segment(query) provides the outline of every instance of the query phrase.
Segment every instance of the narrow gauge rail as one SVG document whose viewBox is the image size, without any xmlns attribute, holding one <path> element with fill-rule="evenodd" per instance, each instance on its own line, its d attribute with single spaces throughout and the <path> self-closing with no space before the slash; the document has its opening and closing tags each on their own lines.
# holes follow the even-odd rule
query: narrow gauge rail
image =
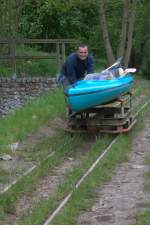
<svg viewBox="0 0 150 225">
<path fill-rule="evenodd" d="M 67 195 L 68 197 L 67 199 L 67 196 L 57 208 L 46 221 L 43 225 L 48 224 L 50 223 L 50 219 L 51 217 L 51 221 L 52 221 L 54 217 L 58 214 L 61 209 L 68 201 L 71 197 L 75 189 L 77 189 L 83 181 L 91 172 L 95 167 L 97 164 L 103 157 L 111 148 L 111 146 L 116 142 L 115 138 L 109 145 L 107 148 L 107 150 L 105 149 L 101 156 L 99 156 L 97 160 L 92 164 L 95 164 L 90 167 L 90 168 L 82 177 L 76 184 L 74 189 Z M 134 116 L 136 117 L 150 102 L 150 98 L 148 101 L 144 103 L 140 109 L 136 112 Z M 23 174 L 23 176 L 26 176 L 30 174 L 35 168 L 41 164 L 42 163 L 38 163 L 34 168 L 30 168 L 28 171 Z M 14 182 L 11 183 L 13 184 L 10 184 L 8 188 L 6 187 L 4 192 L 2 193 L 6 192 L 15 184 L 22 178 L 20 176 L 19 179 Z M 116 140 L 118 137 L 117 135 Z M 55 153 L 54 151 L 53 155 Z"/>
<path fill-rule="evenodd" d="M 36 168 L 38 167 L 36 166 L 40 166 L 42 162 L 43 162 L 51 157 L 56 153 L 54 151 L 52 152 L 42 161 L 31 167 L 26 171 L 22 174 L 24 175 L 19 176 L 18 179 L 15 180 L 6 187 L 0 192 L 0 194 L 2 194 L 6 192 L 20 180 L 24 177 L 28 175 Z"/>
<path fill-rule="evenodd" d="M 13 186 L 20 180 L 24 177 L 30 175 L 31 174 L 33 170 L 37 168 L 37 166 L 41 166 L 39 165 L 46 160 L 51 157 L 56 153 L 54 152 L 53 152 L 49 154 L 46 158 L 41 161 L 43 162 L 40 162 L 35 165 L 34 165 L 31 167 L 21 175 L 15 180 L 13 181 L 8 185 L 1 191 L 0 190 L 0 194 L 6 193 L 11 187 L 12 189 L 12 185 Z M 134 95 L 135 94 L 137 89 L 134 91 Z"/>
<path fill-rule="evenodd" d="M 60 211 L 66 204 L 69 200 L 76 189 L 78 189 L 80 185 L 89 174 L 93 171 L 96 166 L 103 158 L 108 151 L 112 149 L 110 148 L 115 144 L 118 139 L 118 138 L 120 135 L 119 133 L 111 142 L 106 149 L 104 149 L 103 153 L 99 155 L 97 159 L 93 163 L 91 166 L 84 174 L 79 180 L 74 187 L 69 193 L 63 200 L 55 210 L 43 224 L 44 225 L 49 225 L 50 223 Z M 150 98 L 148 101 L 143 104 L 139 110 L 135 113 L 134 117 L 137 117 L 140 112 L 150 103 Z"/>
</svg>

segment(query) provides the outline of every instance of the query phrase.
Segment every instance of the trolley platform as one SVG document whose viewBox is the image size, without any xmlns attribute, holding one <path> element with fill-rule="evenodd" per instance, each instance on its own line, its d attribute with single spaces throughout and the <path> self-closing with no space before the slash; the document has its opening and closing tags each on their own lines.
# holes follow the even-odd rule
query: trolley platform
<svg viewBox="0 0 150 225">
<path fill-rule="evenodd" d="M 104 105 L 97 106 L 93 108 L 88 109 L 84 111 L 75 113 L 71 113 L 69 109 L 69 113 L 67 117 L 67 125 L 65 129 L 66 132 L 75 133 L 95 132 L 104 133 L 110 133 L 115 134 L 127 132 L 131 130 L 134 125 L 135 125 L 136 121 L 133 115 L 132 114 L 132 93 L 129 92 L 124 95 L 120 97 L 115 100 Z"/>
</svg>

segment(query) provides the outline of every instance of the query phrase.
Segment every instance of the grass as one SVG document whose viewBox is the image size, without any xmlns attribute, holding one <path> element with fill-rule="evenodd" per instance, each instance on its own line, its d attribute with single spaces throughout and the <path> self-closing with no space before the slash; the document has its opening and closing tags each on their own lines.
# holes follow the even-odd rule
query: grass
<svg viewBox="0 0 150 225">
<path fill-rule="evenodd" d="M 78 190 L 75 191 L 71 199 L 65 208 L 61 211 L 59 215 L 56 219 L 52 224 L 57 225 L 68 225 L 75 224 L 77 216 L 82 212 L 88 209 L 93 203 L 96 196 L 96 191 L 99 186 L 110 180 L 114 170 L 115 166 L 122 162 L 127 160 L 127 155 L 131 148 L 132 140 L 135 136 L 138 131 L 143 127 L 143 119 L 145 115 L 143 115 L 140 121 L 135 130 L 128 135 L 120 135 L 119 139 L 108 154 L 107 154 L 105 158 L 85 181 Z M 45 202 L 41 202 L 33 213 L 29 215 L 22 218 L 21 223 L 22 225 L 41 224 L 43 217 L 45 217 L 53 211 L 56 202 L 63 197 L 65 193 L 69 192 L 74 186 L 76 182 L 81 176 L 85 171 L 97 157 L 103 149 L 101 144 L 102 144 L 103 139 L 97 139 L 97 141 L 91 150 L 86 156 L 83 162 L 81 167 L 75 168 L 72 173 L 68 174 L 64 182 L 56 192 L 54 196 Z M 106 137 L 105 141 L 108 141 L 108 137 Z"/>
<path fill-rule="evenodd" d="M 118 143 L 117 142 L 117 146 L 115 145 L 111 151 L 104 159 L 96 168 L 92 173 L 81 185 L 79 189 L 75 190 L 71 199 L 67 205 L 60 213 L 52 223 L 53 224 L 60 224 L 67 225 L 75 224 L 77 216 L 82 212 L 89 209 L 92 204 L 94 203 L 94 199 L 96 198 L 96 193 L 97 187 L 101 186 L 106 182 L 110 180 L 112 173 L 113 168 L 114 169 L 115 165 L 122 161 L 122 157 L 124 158 L 122 152 L 122 144 Z M 119 140 L 122 141 L 122 139 Z M 125 143 L 127 143 L 126 140 Z"/>
<path fill-rule="evenodd" d="M 3 169 L 0 169 L 0 183 L 7 183 L 8 179 L 7 177 L 9 177 L 10 173 L 7 171 Z"/>
<path fill-rule="evenodd" d="M 72 188 L 82 175 L 87 169 L 91 164 L 97 157 L 100 153 L 108 144 L 110 140 L 111 139 L 104 137 L 106 138 L 101 139 L 101 142 L 100 140 L 95 143 L 91 150 L 87 153 L 82 161 L 82 163 L 76 167 L 71 171 L 66 174 L 65 178 L 63 183 L 59 185 L 56 191 L 48 200 L 39 202 L 38 205 L 35 210 L 32 214 L 28 214 L 28 216 L 25 215 L 23 218 L 21 218 L 19 222 L 23 225 L 36 224 L 41 224 L 43 219 L 43 217 L 47 217 L 50 212 L 53 212 L 54 208 L 57 206 L 58 202 L 66 196 L 66 195 Z M 79 143 L 81 144 L 81 139 Z"/>
<path fill-rule="evenodd" d="M 122 162 L 126 161 L 128 153 L 131 149 L 133 139 L 137 133 L 143 126 L 142 120 L 141 122 L 140 122 L 136 125 L 136 129 L 134 129 L 131 133 L 130 131 L 130 135 L 120 135 L 117 142 L 112 146 L 111 151 L 110 151 L 106 154 L 104 158 L 97 166 L 91 174 L 85 180 L 81 185 L 79 189 L 75 190 L 72 197 L 68 203 L 61 211 L 52 222 L 51 225 L 71 225 L 76 224 L 76 220 L 79 215 L 86 210 L 86 211 L 94 204 L 94 200 L 97 195 L 97 187 L 99 187 L 110 180 L 113 173 L 115 167 Z M 141 215 L 140 219 L 141 218 L 143 218 L 142 222 L 136 224 L 144 225 L 148 225 L 149 217 L 150 219 L 148 212 L 146 212 L 145 215 Z M 143 114 L 142 118 L 143 120 L 146 115 L 150 115 L 150 111 L 146 110 L 145 114 Z"/>
<path fill-rule="evenodd" d="M 14 213 L 11 209 L 15 210 L 14 209 L 14 205 L 18 198 L 22 196 L 25 193 L 31 192 L 35 187 L 39 179 L 43 178 L 45 176 L 54 168 L 60 164 L 63 159 L 63 157 L 71 152 L 75 147 L 78 144 L 79 140 L 78 136 L 68 138 L 66 135 L 66 138 L 62 139 L 62 138 L 58 133 L 58 138 L 57 142 L 53 143 L 53 151 L 55 151 L 55 154 L 50 158 L 42 161 L 40 165 L 30 174 L 30 176 L 23 177 L 22 179 L 18 181 L 16 185 L 15 185 L 5 194 L 0 195 L 1 208 L 2 206 L 3 208 L 3 213 L 0 214 L 4 214 L 4 212 L 9 212 Z"/>
<path fill-rule="evenodd" d="M 40 76 L 47 77 L 52 76 L 53 78 L 57 72 L 57 61 L 55 58 L 51 58 L 51 56 L 55 56 L 57 54 L 53 53 L 54 54 L 47 53 L 38 49 L 34 48 L 25 47 L 24 54 L 34 56 L 48 56 L 49 58 L 50 59 L 33 60 L 29 60 L 25 61 L 24 68 L 25 66 L 25 73 L 30 74 L 31 78 L 33 76 Z M 17 66 L 18 73 L 22 72 L 22 66 L 18 61 Z M 18 50 L 18 54 L 21 54 L 21 52 L 19 48 Z"/>
<path fill-rule="evenodd" d="M 20 74 L 24 73 L 31 77 L 39 77 L 37 76 L 46 77 L 54 77 L 59 72 L 58 70 L 58 66 L 57 61 L 54 57 L 56 56 L 56 53 L 48 53 L 38 49 L 38 48 L 25 47 L 24 50 L 20 48 L 17 48 L 17 52 L 16 50 L 18 56 L 24 54 L 30 56 L 47 56 L 50 58 L 46 59 L 40 59 L 34 60 L 32 59 L 24 60 L 24 62 L 21 60 L 16 60 L 16 72 L 20 77 Z M 11 64 L 4 62 L 2 63 L 1 61 L 0 68 L 0 76 L 5 77 L 9 77 L 11 76 L 13 72 L 11 66 Z M 101 59 L 95 59 L 95 71 L 101 71 L 103 68 L 104 70 L 104 65 L 106 65 L 106 61 Z M 22 52 L 23 50 L 23 54 Z M 8 66 L 9 64 L 9 68 Z"/>
<path fill-rule="evenodd" d="M 0 153 L 10 152 L 11 151 L 7 148 L 9 144 L 23 140 L 28 134 L 31 134 L 37 131 L 41 125 L 47 124 L 49 120 L 53 120 L 54 117 L 60 116 L 64 115 L 65 107 L 64 98 L 62 93 L 58 88 L 57 90 L 50 92 L 43 96 L 29 103 L 24 107 L 19 109 L 5 117 L 0 119 Z"/>
<path fill-rule="evenodd" d="M 150 204 L 145 203 L 145 210 L 144 212 L 137 215 L 136 214 L 135 220 L 136 218 L 136 223 L 133 225 L 149 225 L 150 223 Z M 146 191 L 150 192 L 150 172 L 146 172 L 145 175 L 145 187 Z M 149 166 L 150 166 L 150 154 L 149 157 L 145 159 L 145 164 Z"/>
<path fill-rule="evenodd" d="M 24 62 L 21 60 L 16 60 L 16 71 L 17 75 L 20 75 L 22 73 L 24 73 L 31 76 L 32 77 L 42 76 L 45 77 L 53 77 L 56 75 L 58 68 L 57 69 L 57 65 L 58 67 L 56 58 L 52 57 L 56 55 L 56 53 L 47 53 L 38 49 L 38 48 L 25 47 L 25 48 L 23 51 L 20 47 L 19 49 L 18 47 L 16 51 L 18 56 L 24 54 L 24 55 L 33 56 L 46 56 L 50 57 L 47 59 L 43 59 L 31 60 L 33 59 L 24 60 Z M 10 77 L 13 71 L 12 70 L 11 65 L 10 63 L 3 62 L 0 66 L 0 76 L 5 77 Z M 9 64 L 9 68 L 8 66 Z"/>
<path fill-rule="evenodd" d="M 19 157 L 24 157 L 29 160 L 34 160 L 41 161 L 41 163 L 30 175 L 23 178 L 6 193 L 0 196 L 1 207 L 0 208 L 0 218 L 4 218 L 6 212 L 15 213 L 15 204 L 17 200 L 26 193 L 31 193 L 35 188 L 38 181 L 51 172 L 52 172 L 55 167 L 63 162 L 64 157 L 68 156 L 71 157 L 77 154 L 76 151 L 77 147 L 87 140 L 84 136 L 76 135 L 72 137 L 63 133 L 59 126 L 56 133 L 50 140 L 46 139 L 46 138 L 33 148 L 26 149 Z M 64 98 L 61 90 L 58 89 L 45 95 L 33 102 L 29 103 L 23 108 L 19 109 L 15 112 L 10 114 L 6 117 L 1 119 L 0 128 L 0 153 L 11 152 L 8 148 L 8 144 L 18 141 L 22 141 L 30 134 L 37 132 L 40 126 L 44 125 L 51 121 L 56 117 L 64 117 L 65 105 Z M 56 224 L 63 225 L 67 224 L 71 225 L 82 211 L 87 210 L 91 204 L 93 204 L 96 191 L 98 186 L 111 179 L 111 176 L 116 165 L 123 161 L 127 160 L 127 153 L 131 146 L 131 142 L 138 130 L 142 128 L 143 118 L 147 115 L 141 112 L 141 115 L 138 119 L 138 126 L 128 135 L 121 135 L 117 143 L 113 147 L 111 151 L 105 157 L 102 163 L 100 163 L 89 177 L 81 184 L 81 188 L 75 191 L 68 205 L 62 210 L 60 214 L 53 223 Z M 112 139 L 109 135 L 103 137 L 97 137 L 96 141 L 93 147 L 85 156 L 81 165 L 66 174 L 64 181 L 57 189 L 53 196 L 46 201 L 39 202 L 38 206 L 32 211 L 34 212 L 20 219 L 22 225 L 32 225 L 41 224 L 46 217 L 52 212 L 58 203 L 74 186 L 77 181 Z M 148 93 L 149 88 L 148 83 L 142 83 L 137 92 L 136 96 L 140 95 L 143 88 L 147 99 L 149 95 Z M 55 151 L 55 154 L 50 159 L 44 160 L 45 156 L 51 151 Z M 36 115 L 36 119 L 32 118 Z"/>
<path fill-rule="evenodd" d="M 31 143 L 22 151 L 19 149 L 13 153 L 9 146 L 13 143 L 17 143 L 15 142 L 21 143 L 25 139 L 26 139 L 29 134 L 33 134 L 37 132 L 40 127 L 46 125 L 52 121 L 55 117 L 59 117 L 64 116 L 65 107 L 64 98 L 61 90 L 56 90 L 48 93 L 34 101 L 28 103 L 25 107 L 18 109 L 13 113 L 11 113 L 5 117 L 0 119 L 0 155 L 6 154 L 10 154 L 14 158 L 18 157 L 21 159 L 28 161 L 40 161 L 45 158 L 51 152 L 54 147 L 54 143 L 58 143 L 57 138 L 58 132 L 55 136 L 53 140 L 42 139 L 40 143 L 34 147 L 32 147 Z M 1 176 L 0 180 L 6 183 L 10 182 L 11 178 L 10 173 L 10 168 L 5 167 L 5 169 L 0 165 L 0 172 Z M 18 165 L 18 169 L 14 170 L 12 175 L 12 167 L 11 170 L 11 175 L 16 177 L 21 173 Z"/>
</svg>

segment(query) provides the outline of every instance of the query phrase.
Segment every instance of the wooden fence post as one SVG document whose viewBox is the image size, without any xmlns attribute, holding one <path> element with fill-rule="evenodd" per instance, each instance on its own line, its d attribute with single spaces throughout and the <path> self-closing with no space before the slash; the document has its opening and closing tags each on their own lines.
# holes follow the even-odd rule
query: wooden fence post
<svg viewBox="0 0 150 225">
<path fill-rule="evenodd" d="M 21 62 L 22 60 L 22 72 L 21 76 L 24 77 L 26 77 L 26 70 L 25 69 L 26 61 L 22 56 Z M 24 43 L 21 43 L 22 50 L 22 54 L 25 55 L 25 52 Z"/>
<path fill-rule="evenodd" d="M 57 72 L 61 71 L 60 70 L 61 65 L 60 56 L 60 47 L 59 43 L 56 43 L 56 49 L 57 63 L 58 71 Z"/>
<path fill-rule="evenodd" d="M 12 66 L 12 78 L 14 78 L 15 80 L 16 76 L 16 43 L 14 38 L 11 43 L 10 41 L 11 49 L 11 60 L 12 64 L 11 62 Z"/>
<path fill-rule="evenodd" d="M 65 43 L 62 43 L 62 65 L 65 61 L 66 55 Z"/>
<path fill-rule="evenodd" d="M 74 44 L 78 43 L 78 41 L 73 39 L 0 39 L 0 44 L 8 44 L 10 49 L 10 53 L 8 55 L 1 53 L 0 56 L 0 60 L 10 60 L 9 62 L 11 63 L 12 71 L 11 77 L 15 79 L 18 74 L 17 67 L 16 65 L 19 65 L 15 62 L 21 62 L 21 67 L 20 65 L 21 70 L 20 72 L 23 77 L 26 75 L 26 67 L 25 69 L 26 64 L 26 60 L 30 59 L 31 60 L 35 60 L 50 59 L 55 59 L 57 63 L 57 73 L 60 71 L 61 67 L 65 60 L 66 56 L 66 45 L 69 44 Z M 29 44 L 46 44 L 44 43 L 53 44 L 54 44 L 55 48 L 55 54 L 47 55 L 31 55 L 25 54 L 25 52 L 24 45 Z M 16 51 L 16 47 L 17 45 L 21 45 L 22 47 L 22 54 L 17 54 Z"/>
</svg>

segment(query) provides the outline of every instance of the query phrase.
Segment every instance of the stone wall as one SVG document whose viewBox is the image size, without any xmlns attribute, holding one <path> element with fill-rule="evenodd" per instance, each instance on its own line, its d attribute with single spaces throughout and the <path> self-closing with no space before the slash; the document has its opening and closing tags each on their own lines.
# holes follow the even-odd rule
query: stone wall
<svg viewBox="0 0 150 225">
<path fill-rule="evenodd" d="M 52 78 L 41 78 L 37 77 L 39 78 L 18 78 L 14 80 L 9 78 L 0 78 L 0 115 L 5 115 L 9 112 L 14 110 L 17 107 L 19 107 L 29 100 L 41 95 L 43 93 L 55 87 L 54 79 Z"/>
</svg>

